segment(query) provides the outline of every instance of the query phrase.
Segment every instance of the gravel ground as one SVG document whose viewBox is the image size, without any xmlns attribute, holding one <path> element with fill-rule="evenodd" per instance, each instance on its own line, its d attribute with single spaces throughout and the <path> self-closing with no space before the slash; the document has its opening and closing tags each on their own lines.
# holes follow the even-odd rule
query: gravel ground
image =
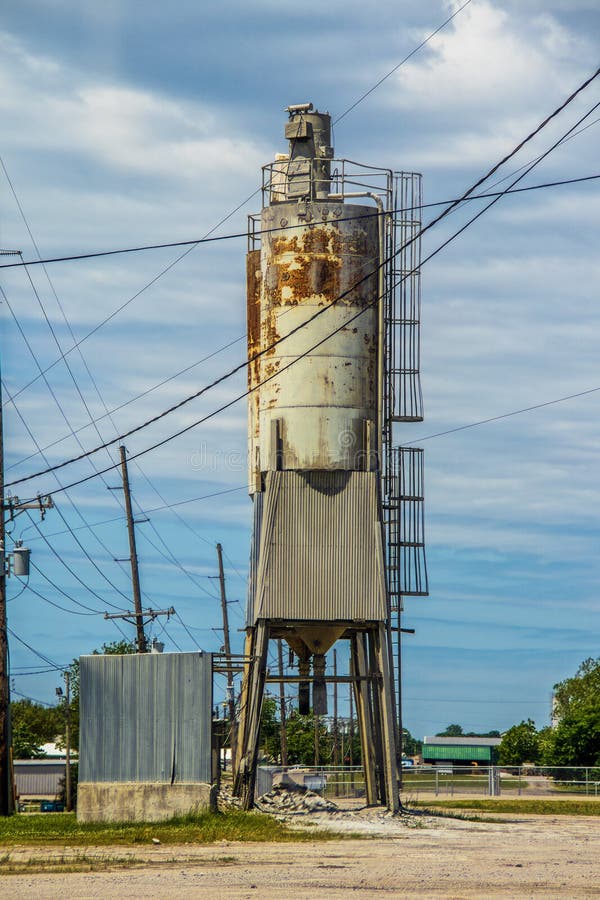
<svg viewBox="0 0 600 900">
<path fill-rule="evenodd" d="M 348 900 L 348 894 L 363 898 L 402 897 L 439 898 L 520 898 L 600 898 L 600 824 L 598 818 L 508 815 L 503 822 L 473 822 L 444 818 L 416 817 L 396 819 L 373 809 L 356 812 L 291 816 L 292 822 L 306 826 L 310 821 L 316 829 L 331 828 L 339 832 L 362 833 L 365 838 L 289 844 L 257 844 L 222 842 L 214 845 L 156 845 L 140 847 L 60 848 L 14 848 L 10 857 L 16 861 L 36 858 L 88 856 L 102 859 L 131 860 L 132 866 L 102 872 L 5 876 L 0 883 L 0 896 L 15 898 L 124 898 L 206 898 L 210 900 L 256 898 L 275 900 Z"/>
</svg>

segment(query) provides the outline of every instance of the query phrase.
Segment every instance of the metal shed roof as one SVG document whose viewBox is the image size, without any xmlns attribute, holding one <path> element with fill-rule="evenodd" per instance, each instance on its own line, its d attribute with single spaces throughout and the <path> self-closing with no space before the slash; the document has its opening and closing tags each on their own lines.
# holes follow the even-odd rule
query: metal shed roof
<svg viewBox="0 0 600 900">
<path fill-rule="evenodd" d="M 501 742 L 501 738 L 495 737 L 455 736 L 424 736 L 424 744 L 428 745 L 449 746 L 489 746 L 493 747 L 498 746 Z"/>
</svg>

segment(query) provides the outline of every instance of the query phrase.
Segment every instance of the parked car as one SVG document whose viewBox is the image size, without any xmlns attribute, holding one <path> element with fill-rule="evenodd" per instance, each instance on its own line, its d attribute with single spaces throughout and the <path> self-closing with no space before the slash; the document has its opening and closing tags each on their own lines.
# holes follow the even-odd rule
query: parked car
<svg viewBox="0 0 600 900">
<path fill-rule="evenodd" d="M 65 807 L 63 802 L 58 801 L 54 801 L 42 800 L 40 806 L 40 812 L 64 812 Z"/>
</svg>

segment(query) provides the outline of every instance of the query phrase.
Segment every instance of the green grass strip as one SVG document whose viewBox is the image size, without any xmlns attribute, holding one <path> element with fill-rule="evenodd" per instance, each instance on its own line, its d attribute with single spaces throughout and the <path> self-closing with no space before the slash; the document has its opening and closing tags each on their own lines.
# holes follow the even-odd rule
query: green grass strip
<svg viewBox="0 0 600 900">
<path fill-rule="evenodd" d="M 600 801 L 587 800 L 541 799 L 484 799 L 462 800 L 436 800 L 410 801 L 409 807 L 424 809 L 431 809 L 466 810 L 493 813 L 583 816 L 600 816 Z"/>
<path fill-rule="evenodd" d="M 154 837 L 166 844 L 198 843 L 207 844 L 223 841 L 287 842 L 313 840 L 326 840 L 341 837 L 328 832 L 320 832 L 317 836 L 314 831 L 291 829 L 276 820 L 271 816 L 254 812 L 231 811 L 209 812 L 175 818 L 166 822 L 150 823 L 78 823 L 74 813 L 19 814 L 6 818 L 0 818 L 0 847 L 15 845 L 53 845 L 72 846 L 149 844 Z"/>
</svg>

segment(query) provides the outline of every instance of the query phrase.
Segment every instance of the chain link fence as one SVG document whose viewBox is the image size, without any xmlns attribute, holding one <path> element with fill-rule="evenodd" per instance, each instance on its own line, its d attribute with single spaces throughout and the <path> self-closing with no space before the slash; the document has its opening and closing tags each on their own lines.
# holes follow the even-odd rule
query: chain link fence
<svg viewBox="0 0 600 900">
<path fill-rule="evenodd" d="M 518 796 L 556 798 L 572 796 L 600 797 L 600 767 L 472 766 L 439 765 L 403 767 L 401 792 L 406 802 L 432 796 L 449 798 L 464 796 Z M 260 767 L 257 782 L 257 795 L 265 794 L 276 786 L 310 789 L 328 799 L 365 798 L 365 785 L 362 767 L 304 766 L 286 767 Z"/>
</svg>

